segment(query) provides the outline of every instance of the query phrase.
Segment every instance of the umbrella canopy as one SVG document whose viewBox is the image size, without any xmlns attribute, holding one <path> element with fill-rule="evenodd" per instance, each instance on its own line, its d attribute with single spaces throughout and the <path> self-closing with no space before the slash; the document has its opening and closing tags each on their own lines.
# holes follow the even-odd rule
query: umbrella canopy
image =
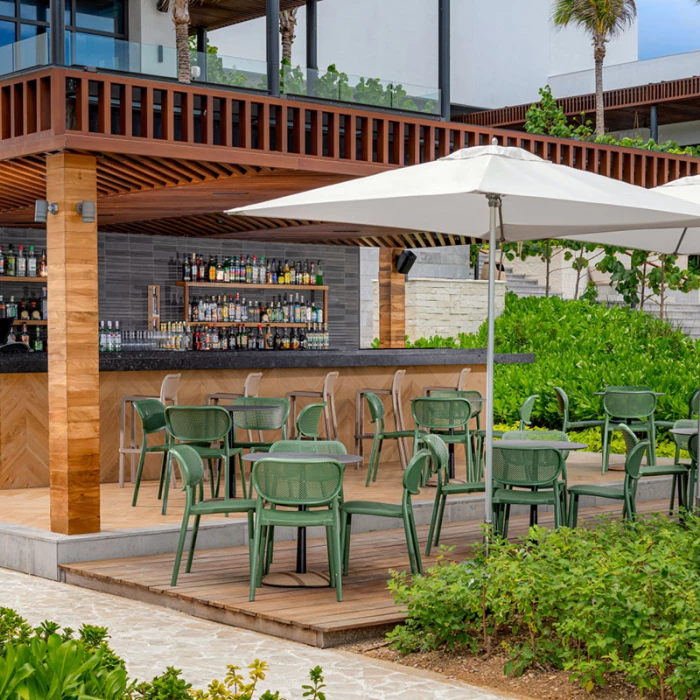
<svg viewBox="0 0 700 700">
<path fill-rule="evenodd" d="M 432 231 L 448 234 L 488 238 L 490 249 L 494 251 L 497 238 L 503 242 L 553 238 L 571 238 L 583 240 L 598 232 L 606 233 L 606 244 L 618 245 L 614 231 L 684 228 L 700 224 L 700 205 L 566 166 L 551 163 L 519 148 L 501 147 L 494 143 L 489 146 L 464 149 L 436 161 L 395 170 L 294 195 L 230 210 L 229 214 L 291 219 L 316 220 Z M 492 493 L 495 258 L 489 255 L 486 408 L 485 521 L 492 523 Z"/>
<path fill-rule="evenodd" d="M 632 230 L 614 233 L 611 238 L 611 232 L 578 236 L 577 239 L 592 243 L 611 244 L 625 248 L 633 248 L 650 251 L 662 254 L 677 255 L 696 254 L 700 253 L 700 226 L 693 227 L 680 227 L 651 230 Z M 700 206 L 700 176 L 691 176 L 679 179 L 653 189 L 652 192 L 656 192 L 666 195 Z"/>
</svg>

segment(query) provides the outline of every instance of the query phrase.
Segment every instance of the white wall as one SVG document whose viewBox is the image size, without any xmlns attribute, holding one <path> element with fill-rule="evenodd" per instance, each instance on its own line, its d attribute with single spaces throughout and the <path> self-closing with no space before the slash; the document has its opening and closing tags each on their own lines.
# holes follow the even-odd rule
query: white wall
<svg viewBox="0 0 700 700">
<path fill-rule="evenodd" d="M 155 0 L 133 0 L 129 6 L 129 40 L 135 44 L 141 44 L 140 50 L 141 68 L 142 72 L 146 74 L 173 77 L 177 77 L 177 64 L 175 48 L 175 32 L 170 12 L 158 12 Z"/>
</svg>

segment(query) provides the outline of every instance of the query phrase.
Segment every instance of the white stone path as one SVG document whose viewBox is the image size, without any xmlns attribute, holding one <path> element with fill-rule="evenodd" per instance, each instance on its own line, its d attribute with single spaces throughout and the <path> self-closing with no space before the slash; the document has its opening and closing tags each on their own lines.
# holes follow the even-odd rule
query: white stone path
<svg viewBox="0 0 700 700">
<path fill-rule="evenodd" d="M 503 698 L 462 683 L 446 680 L 436 675 L 341 651 L 318 649 L 199 619 L 159 607 L 6 570 L 0 568 L 0 606 L 14 608 L 33 625 L 47 619 L 77 629 L 84 623 L 109 627 L 112 647 L 126 661 L 131 677 L 149 680 L 170 665 L 183 669 L 184 676 L 196 688 L 204 688 L 211 679 L 224 677 L 227 663 L 246 666 L 256 658 L 269 662 L 270 670 L 262 689 L 279 690 L 287 700 L 301 700 L 301 684 L 307 682 L 309 669 L 317 665 L 323 666 L 328 700 L 377 700 L 390 699 L 413 700 L 498 700 Z"/>
</svg>

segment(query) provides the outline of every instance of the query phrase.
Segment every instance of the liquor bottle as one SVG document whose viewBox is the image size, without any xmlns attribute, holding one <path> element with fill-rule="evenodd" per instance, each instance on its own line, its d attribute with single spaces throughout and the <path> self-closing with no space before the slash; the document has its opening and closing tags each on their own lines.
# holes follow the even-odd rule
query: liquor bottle
<svg viewBox="0 0 700 700">
<path fill-rule="evenodd" d="M 2 295 L 0 295 L 0 318 L 6 318 L 7 316 L 7 309 Z"/>
<path fill-rule="evenodd" d="M 183 259 L 182 280 L 185 282 L 191 282 L 191 268 L 189 260 L 185 256 Z"/>
<path fill-rule="evenodd" d="M 114 350 L 117 352 L 121 352 L 122 348 L 122 334 L 120 328 L 119 321 L 115 321 L 114 342 Z"/>
<path fill-rule="evenodd" d="M 107 338 L 105 328 L 105 321 L 101 319 L 99 330 L 99 352 L 106 352 L 107 348 Z"/>
<path fill-rule="evenodd" d="M 29 249 L 29 253 L 27 259 L 27 276 L 32 277 L 37 277 L 37 260 L 36 256 L 34 252 L 34 246 L 30 245 Z"/>
<path fill-rule="evenodd" d="M 299 346 L 301 350 L 305 350 L 308 349 L 308 345 L 307 336 L 302 327 L 299 332 Z"/>
<path fill-rule="evenodd" d="M 106 352 L 114 352 L 114 337 L 112 327 L 112 321 L 107 321 L 106 346 Z"/>
<path fill-rule="evenodd" d="M 199 270 L 196 254 L 192 252 L 190 259 L 190 281 L 196 282 L 198 278 L 198 268 Z"/>
<path fill-rule="evenodd" d="M 303 275 L 303 279 L 302 284 L 307 285 L 311 284 L 310 283 L 310 277 L 308 265 L 308 261 L 304 263 Z"/>
<path fill-rule="evenodd" d="M 316 285 L 318 286 L 322 286 L 324 282 L 323 281 L 323 270 L 322 265 L 320 260 L 319 259 L 316 269 Z"/>
<path fill-rule="evenodd" d="M 291 269 L 288 261 L 286 259 L 284 269 L 284 283 L 288 285 L 291 284 Z"/>
<path fill-rule="evenodd" d="M 231 271 L 230 259 L 228 257 L 224 259 L 223 268 L 223 283 L 230 283 L 231 281 L 230 273 Z"/>
<path fill-rule="evenodd" d="M 46 278 L 47 276 L 47 260 L 45 248 L 42 252 L 41 259 L 39 265 L 39 276 Z"/>
<path fill-rule="evenodd" d="M 14 300 L 14 296 L 11 296 L 6 308 L 7 312 L 7 318 L 18 318 L 18 309 L 17 305 Z"/>
<path fill-rule="evenodd" d="M 208 272 L 204 257 L 200 255 L 198 265 L 198 272 L 197 281 L 204 281 L 208 279 Z"/>
<path fill-rule="evenodd" d="M 320 304 L 317 308 L 317 314 L 316 312 L 317 319 L 317 323 L 321 324 L 322 323 L 324 322 L 323 312 L 323 308 Z"/>
<path fill-rule="evenodd" d="M 224 268 L 223 264 L 219 258 L 217 258 L 216 269 L 215 277 L 217 282 L 224 282 Z"/>
<path fill-rule="evenodd" d="M 258 326 L 257 343 L 257 350 L 261 351 L 266 349 L 266 345 L 265 336 L 263 332 L 262 326 Z"/>
<path fill-rule="evenodd" d="M 296 270 L 294 261 L 292 260 L 290 264 L 289 265 L 289 284 L 293 285 L 297 284 L 296 277 Z"/>
<path fill-rule="evenodd" d="M 37 326 L 32 348 L 34 352 L 44 352 L 44 345 L 40 335 L 40 328 Z"/>
<path fill-rule="evenodd" d="M 2 246 L 0 246 L 0 276 L 4 276 L 5 274 L 5 261 L 2 249 Z"/>
<path fill-rule="evenodd" d="M 252 283 L 253 271 L 252 262 L 250 256 L 248 256 L 245 262 L 245 274 L 244 283 L 248 284 Z"/>
<path fill-rule="evenodd" d="M 255 284 L 259 284 L 259 267 L 257 259 L 257 256 L 253 256 L 252 260 L 251 269 L 251 283 Z"/>
<path fill-rule="evenodd" d="M 324 323 L 323 340 L 323 349 L 325 350 L 329 350 L 329 335 L 327 322 L 325 325 Z"/>
<path fill-rule="evenodd" d="M 294 316 L 293 320 L 296 324 L 301 322 L 301 305 L 299 297 L 299 293 L 297 292 L 294 304 Z"/>
<path fill-rule="evenodd" d="M 270 319 L 269 312 L 269 307 L 266 305 L 264 305 L 261 312 L 261 316 L 260 321 L 263 323 L 269 323 Z"/>
<path fill-rule="evenodd" d="M 30 309 L 28 301 L 21 299 L 18 305 L 18 318 L 21 320 L 30 320 Z"/>
<path fill-rule="evenodd" d="M 28 345 L 30 344 L 30 338 L 26 323 L 22 325 L 21 334 L 20 338 L 20 342 L 25 344 Z"/>
<path fill-rule="evenodd" d="M 19 252 L 16 259 L 16 275 L 19 277 L 27 277 L 27 260 L 24 254 L 23 245 L 19 245 Z"/>
<path fill-rule="evenodd" d="M 268 325 L 266 331 L 264 341 L 264 346 L 266 350 L 274 350 L 274 337 L 272 333 L 270 325 Z"/>
<path fill-rule="evenodd" d="M 276 329 L 274 337 L 274 349 L 277 350 L 281 350 L 282 348 L 282 339 L 278 329 Z"/>
<path fill-rule="evenodd" d="M 270 261 L 268 261 L 266 273 L 266 284 L 276 284 L 276 277 L 275 260 L 273 259 Z"/>
<path fill-rule="evenodd" d="M 277 279 L 277 283 L 284 286 L 285 282 L 284 271 L 281 260 L 280 261 L 277 266 L 277 272 L 276 270 Z"/>
<path fill-rule="evenodd" d="M 316 274 L 315 265 L 313 262 L 310 264 L 309 283 L 311 285 L 315 285 L 316 283 Z"/>
<path fill-rule="evenodd" d="M 216 262 L 213 256 L 211 256 L 209 261 L 207 278 L 209 282 L 216 282 Z"/>
<path fill-rule="evenodd" d="M 36 298 L 32 298 L 29 303 L 30 319 L 36 321 L 42 319 L 42 311 L 39 303 Z"/>
<path fill-rule="evenodd" d="M 290 346 L 292 350 L 300 350 L 300 344 L 299 339 L 296 333 L 295 329 L 292 329 L 290 336 Z"/>
<path fill-rule="evenodd" d="M 16 259 L 12 243 L 10 244 L 6 261 L 6 276 L 16 276 Z"/>
</svg>

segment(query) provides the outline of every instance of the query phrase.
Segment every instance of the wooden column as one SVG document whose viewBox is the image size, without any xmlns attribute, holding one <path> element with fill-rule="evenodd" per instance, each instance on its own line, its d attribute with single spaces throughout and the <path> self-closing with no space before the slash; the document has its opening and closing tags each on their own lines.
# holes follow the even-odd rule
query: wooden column
<svg viewBox="0 0 700 700">
<path fill-rule="evenodd" d="M 47 230 L 48 286 L 48 374 L 51 528 L 53 532 L 71 535 L 98 532 L 100 528 L 99 392 L 97 223 L 84 223 L 75 208 L 79 201 L 96 201 L 96 159 L 91 156 L 61 154 L 47 157 L 47 200 L 58 204 L 58 214 L 48 214 Z"/>
<path fill-rule="evenodd" d="M 381 248 L 379 259 L 379 335 L 380 347 L 396 349 L 405 348 L 405 276 L 396 272 L 394 261 L 397 255 L 401 254 L 401 249 L 387 248 Z"/>
</svg>

